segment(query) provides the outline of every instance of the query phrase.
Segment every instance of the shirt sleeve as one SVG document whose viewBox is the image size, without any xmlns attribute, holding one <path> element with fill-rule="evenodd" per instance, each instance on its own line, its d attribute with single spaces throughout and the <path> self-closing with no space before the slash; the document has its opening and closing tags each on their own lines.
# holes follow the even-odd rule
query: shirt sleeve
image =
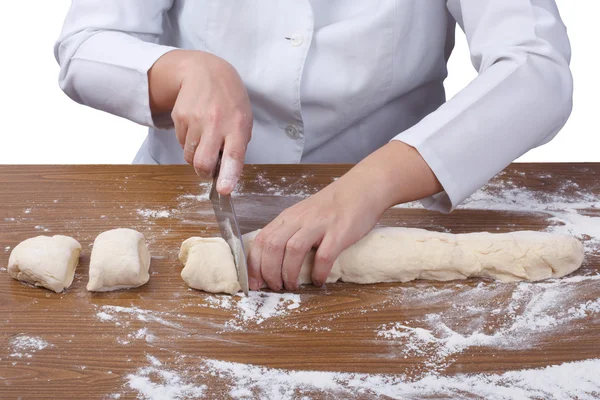
<svg viewBox="0 0 600 400">
<path fill-rule="evenodd" d="M 65 21 L 62 32 L 55 45 L 55 56 L 60 66 L 59 84 L 63 91 L 76 102 L 123 117 L 146 126 L 154 126 L 149 103 L 148 78 L 147 72 L 159 57 L 175 48 L 158 44 L 162 33 L 163 16 L 171 7 L 174 0 L 72 0 L 72 4 Z"/>
<path fill-rule="evenodd" d="M 478 70 L 478 77 L 454 97 L 414 126 L 394 138 L 415 147 L 431 168 L 444 188 L 443 192 L 422 201 L 426 208 L 448 213 L 524 153 L 551 140 L 565 124 L 571 112 L 573 85 L 569 64 L 571 53 L 569 40 L 554 0 L 447 0 L 448 10 L 466 34 L 474 67 Z"/>
</svg>

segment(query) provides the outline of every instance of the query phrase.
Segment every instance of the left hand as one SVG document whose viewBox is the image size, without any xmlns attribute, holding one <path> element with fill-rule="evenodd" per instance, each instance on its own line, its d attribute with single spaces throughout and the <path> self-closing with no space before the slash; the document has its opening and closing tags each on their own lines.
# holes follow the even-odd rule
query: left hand
<svg viewBox="0 0 600 400">
<path fill-rule="evenodd" d="M 311 279 L 314 285 L 321 286 L 325 283 L 335 261 L 342 251 L 362 238 L 374 227 L 384 211 L 393 205 L 426 197 L 442 191 L 441 185 L 427 164 L 415 149 L 399 141 L 388 144 L 366 158 L 338 180 L 316 194 L 284 211 L 258 234 L 251 248 L 248 258 L 250 289 L 259 291 L 265 281 L 271 290 L 280 290 L 284 287 L 289 290 L 297 289 L 300 269 L 306 255 L 313 247 L 317 248 Z"/>
<path fill-rule="evenodd" d="M 311 197 L 287 209 L 257 235 L 249 255 L 249 267 L 250 289 L 259 290 L 264 280 L 271 289 L 280 290 L 284 287 L 289 290 L 297 290 L 300 268 L 307 253 L 314 247 L 318 247 L 312 274 L 312 281 L 317 286 L 323 285 L 332 268 L 334 262 L 342 251 L 361 238 L 373 228 L 384 211 L 359 182 L 342 178 Z"/>
</svg>

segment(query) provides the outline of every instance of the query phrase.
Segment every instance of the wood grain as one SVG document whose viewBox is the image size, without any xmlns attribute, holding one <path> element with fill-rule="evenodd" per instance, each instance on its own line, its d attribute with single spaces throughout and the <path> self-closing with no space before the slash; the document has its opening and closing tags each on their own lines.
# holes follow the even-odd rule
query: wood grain
<svg viewBox="0 0 600 400">
<path fill-rule="evenodd" d="M 148 364 L 148 353 L 160 359 L 164 365 L 192 371 L 203 358 L 238 362 L 284 369 L 404 374 L 417 377 L 427 372 L 427 356 L 404 356 L 399 343 L 376 336 L 382 325 L 401 321 L 418 321 L 428 314 L 443 313 L 459 305 L 469 305 L 470 296 L 478 285 L 491 285 L 494 295 L 482 308 L 508 301 L 517 285 L 470 280 L 459 283 L 419 282 L 363 286 L 339 283 L 322 289 L 307 286 L 298 291 L 302 297 L 302 308 L 260 324 L 248 323 L 243 330 L 226 329 L 226 323 L 236 318 L 235 310 L 209 307 L 214 296 L 187 289 L 179 274 L 182 267 L 176 258 L 181 242 L 191 236 L 218 236 L 218 230 L 206 194 L 208 182 L 199 181 L 190 167 L 182 166 L 0 166 L 0 267 L 6 267 L 11 249 L 22 240 L 41 234 L 65 234 L 80 240 L 84 250 L 73 286 L 61 295 L 27 286 L 9 278 L 4 268 L 0 273 L 0 398 L 104 398 L 112 393 L 123 393 L 122 399 L 137 396 L 125 386 L 127 375 Z M 262 227 L 281 211 L 326 186 L 350 168 L 342 165 L 247 165 L 235 202 L 244 233 Z M 455 354 L 439 372 L 446 374 L 506 371 L 600 357 L 600 322 L 590 318 L 576 321 L 566 329 L 554 331 L 537 339 L 534 345 L 517 350 L 477 347 Z M 117 227 L 135 228 L 145 234 L 153 257 L 150 282 L 139 289 L 94 295 L 85 291 L 91 246 L 98 233 Z M 544 230 L 552 223 L 550 214 L 539 212 L 460 209 L 446 215 L 415 208 L 395 208 L 385 212 L 380 225 L 415 227 L 457 233 L 484 231 Z M 537 196 L 560 193 L 566 196 L 583 191 L 600 196 L 600 164 L 514 164 L 492 183 L 488 192 L 500 194 L 508 187 L 524 187 Z M 15 356 L 14 339 L 23 335 L 45 339 L 51 346 L 21 357 Z M 137 307 L 160 318 L 141 320 L 135 314 L 113 313 L 114 321 L 104 321 L 97 315 L 105 306 Z M 600 254 L 589 253 L 579 274 L 600 273 Z M 580 301 L 597 299 L 600 291 L 589 285 L 571 298 Z M 420 302 L 413 294 L 447 289 L 436 301 Z M 204 375 L 213 397 L 225 396 L 226 387 Z M 457 313 L 453 322 L 458 332 L 472 322 L 471 316 Z M 152 339 L 134 337 L 143 328 L 152 334 Z M 600 216 L 597 209 L 581 210 L 583 215 Z M 503 319 L 504 315 L 488 316 L 493 321 Z M 158 211 L 167 211 L 168 217 L 156 216 Z"/>
</svg>

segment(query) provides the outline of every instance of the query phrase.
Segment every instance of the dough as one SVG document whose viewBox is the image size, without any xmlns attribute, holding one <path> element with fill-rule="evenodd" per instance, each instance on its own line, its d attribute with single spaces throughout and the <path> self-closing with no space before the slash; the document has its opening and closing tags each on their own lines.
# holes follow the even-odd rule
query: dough
<svg viewBox="0 0 600 400">
<path fill-rule="evenodd" d="M 138 287 L 148 282 L 149 278 L 150 255 L 146 245 L 144 236 L 135 230 L 122 228 L 103 232 L 95 239 L 91 257 L 87 290 L 101 292 Z"/>
<path fill-rule="evenodd" d="M 76 266 L 78 265 L 80 253 L 82 249 L 81 244 L 71 237 L 58 235 L 53 237 L 45 236 L 40 236 L 28 239 L 20 243 L 14 248 L 9 257 L 8 272 L 12 278 L 52 290 L 57 293 L 61 292 L 72 284 Z"/>
<path fill-rule="evenodd" d="M 376 228 L 358 242 L 343 252 L 335 262 L 327 282 L 341 281 L 364 284 L 383 282 L 406 282 L 416 279 L 426 279 L 444 281 L 474 277 L 494 278 L 506 282 L 526 280 L 535 281 L 567 275 L 580 267 L 584 257 L 582 243 L 570 236 L 528 231 L 500 234 L 482 233 L 460 234 L 441 233 L 409 228 Z M 228 245 L 221 239 L 190 238 L 181 247 L 180 258 L 185 265 L 185 280 L 190 287 L 214 293 L 221 292 L 233 294 L 240 290 L 234 263 Z M 299 284 L 310 283 L 314 256 L 314 249 L 305 259 L 299 278 Z M 244 235 L 244 249 L 248 252 L 258 231 Z"/>
<path fill-rule="evenodd" d="M 237 280 L 237 272 L 235 268 L 234 259 L 231 251 L 225 240 L 221 238 L 205 238 L 193 237 L 183 242 L 179 255 L 179 258 L 185 266 L 180 274 L 184 280 L 190 287 L 215 293 L 228 293 L 233 294 L 241 290 Z"/>
</svg>

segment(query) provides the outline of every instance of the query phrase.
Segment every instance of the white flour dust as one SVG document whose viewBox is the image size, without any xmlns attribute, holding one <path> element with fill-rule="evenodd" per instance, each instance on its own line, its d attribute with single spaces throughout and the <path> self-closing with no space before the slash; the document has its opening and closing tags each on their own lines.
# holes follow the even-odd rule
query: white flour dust
<svg viewBox="0 0 600 400">
<path fill-rule="evenodd" d="M 291 178 L 281 177 L 275 179 L 271 179 L 266 176 L 266 174 L 259 173 L 256 176 L 255 186 L 257 184 L 260 190 L 252 191 L 247 190 L 244 186 L 244 181 L 241 182 L 232 194 L 237 195 L 264 196 L 280 196 L 302 198 L 307 198 L 318 191 L 311 185 L 309 185 L 307 181 L 308 175 L 304 175 L 293 180 Z"/>
<path fill-rule="evenodd" d="M 178 199 L 179 202 L 183 202 L 187 200 L 200 201 L 200 202 L 209 200 L 209 196 L 212 185 L 212 182 L 202 182 L 198 185 L 200 189 L 198 194 L 187 194 L 179 196 Z"/>
<path fill-rule="evenodd" d="M 11 349 L 12 353 L 10 355 L 11 357 L 20 358 L 32 358 L 33 354 L 37 352 L 45 349 L 49 347 L 53 347 L 53 345 L 42 339 L 38 337 L 35 337 L 23 335 L 19 335 L 14 337 L 9 340 L 9 345 Z"/>
<path fill-rule="evenodd" d="M 600 196 L 590 191 L 581 190 L 576 183 L 567 181 L 556 192 L 548 193 L 518 186 L 513 181 L 493 181 L 466 199 L 457 209 L 507 211 L 530 213 L 539 213 L 547 215 L 548 221 L 554 224 L 547 229 L 551 232 L 571 235 L 581 239 L 589 239 L 584 242 L 586 251 L 600 252 Z M 419 201 L 395 206 L 394 208 L 423 208 Z"/>
<path fill-rule="evenodd" d="M 169 218 L 171 215 L 171 211 L 169 210 L 162 210 L 142 209 L 137 209 L 137 214 L 145 218 L 161 219 L 165 218 Z"/>
<path fill-rule="evenodd" d="M 202 306 L 218 309 L 231 310 L 235 313 L 233 317 L 225 323 L 225 327 L 236 330 L 240 330 L 249 324 L 259 325 L 270 319 L 277 317 L 281 318 L 287 315 L 291 311 L 300 307 L 301 301 L 300 295 L 291 293 L 283 293 L 257 292 L 251 291 L 248 296 L 237 297 L 227 296 L 209 295 L 205 298 L 205 302 Z"/>
<path fill-rule="evenodd" d="M 151 364 L 127 376 L 127 387 L 147 399 L 213 398 L 217 396 L 238 399 L 260 398 L 269 400 L 308 399 L 317 394 L 330 398 L 381 397 L 398 399 L 415 398 L 482 398 L 494 400 L 522 398 L 561 398 L 596 399 L 600 392 L 600 374 L 594 372 L 600 371 L 600 358 L 551 366 L 544 368 L 512 371 L 501 374 L 460 374 L 452 376 L 441 376 L 433 374 L 414 380 L 402 375 L 346 373 L 319 371 L 293 371 L 199 358 L 194 367 L 181 368 L 176 365 L 166 366 L 155 357 L 147 358 Z"/>
<path fill-rule="evenodd" d="M 462 292 L 456 292 L 452 297 L 453 307 L 444 312 L 427 314 L 422 319 L 384 324 L 378 329 L 377 336 L 382 340 L 388 340 L 399 356 L 425 356 L 427 370 L 443 370 L 452 362 L 451 356 L 474 347 L 489 347 L 507 349 L 525 349 L 532 348 L 542 339 L 560 330 L 575 330 L 579 328 L 578 323 L 600 323 L 600 299 L 592 294 L 598 292 L 593 289 L 600 283 L 600 274 L 590 276 L 577 276 L 535 283 L 519 283 L 514 286 L 503 284 L 481 284 Z M 591 293 L 592 299 L 588 300 L 580 298 L 580 293 Z"/>
<path fill-rule="evenodd" d="M 194 399 L 201 398 L 204 394 L 206 389 L 206 385 L 197 385 L 195 377 L 182 378 L 180 374 L 176 372 L 161 368 L 162 363 L 155 357 L 146 355 L 152 366 L 139 369 L 135 374 L 126 375 L 127 385 L 145 399 L 153 400 L 182 399 Z"/>
<path fill-rule="evenodd" d="M 136 320 L 144 322 L 154 322 L 172 328 L 180 329 L 181 325 L 163 318 L 163 316 L 168 316 L 166 313 L 143 309 L 135 307 L 127 307 L 106 305 L 101 307 L 101 311 L 96 314 L 96 317 L 103 322 L 112 322 L 116 321 L 117 324 L 122 324 L 122 321 L 129 321 Z"/>
</svg>

